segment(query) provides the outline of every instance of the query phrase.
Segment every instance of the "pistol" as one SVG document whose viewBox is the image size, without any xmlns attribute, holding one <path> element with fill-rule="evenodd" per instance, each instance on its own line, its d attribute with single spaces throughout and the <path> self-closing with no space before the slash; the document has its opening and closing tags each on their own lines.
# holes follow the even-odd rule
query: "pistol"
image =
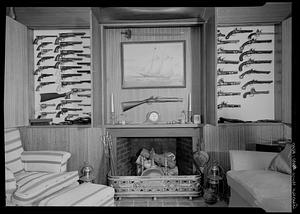
<svg viewBox="0 0 300 214">
<path fill-rule="evenodd" d="M 87 33 L 81 32 L 77 32 L 79 33 L 59 33 L 59 35 L 57 39 L 56 39 L 54 44 L 56 44 L 56 45 L 62 40 L 69 37 L 82 36 L 86 34 Z"/>
<path fill-rule="evenodd" d="M 52 56 L 45 56 L 47 57 L 42 57 L 42 58 L 38 60 L 37 64 L 38 66 L 43 62 L 50 59 L 55 58 Z"/>
<path fill-rule="evenodd" d="M 33 44 L 38 44 L 38 41 L 44 39 L 44 38 L 57 37 L 56 35 L 39 35 L 41 36 L 36 36 L 36 37 L 33 42 Z"/>
<path fill-rule="evenodd" d="M 54 49 L 41 49 L 39 53 L 37 54 L 37 58 L 41 58 L 42 56 L 43 55 L 44 55 L 49 52 L 53 50 Z"/>
<path fill-rule="evenodd" d="M 39 91 L 41 87 L 52 84 L 57 83 L 53 81 L 49 82 L 42 82 L 36 87 L 36 91 Z"/>
<path fill-rule="evenodd" d="M 82 42 L 80 41 L 73 41 L 75 42 L 69 41 L 71 42 L 60 42 L 59 45 L 56 46 L 54 50 L 55 53 L 57 53 L 59 49 L 64 48 L 62 47 L 72 46 L 78 44 L 82 44 Z"/>
<path fill-rule="evenodd" d="M 45 77 L 53 76 L 53 74 L 42 74 L 38 77 L 37 81 L 40 81 Z"/>
<path fill-rule="evenodd" d="M 81 111 L 84 109 L 80 108 L 62 108 L 56 115 L 57 118 L 60 118 L 61 114 L 64 114 L 68 112 L 69 111 Z"/>
<path fill-rule="evenodd" d="M 40 49 L 50 44 L 52 44 L 52 42 L 42 42 L 37 48 L 37 49 L 35 50 L 40 51 Z"/>
<path fill-rule="evenodd" d="M 225 38 L 228 39 L 229 39 L 229 37 L 235 34 L 242 33 L 250 33 L 254 31 L 252 30 L 243 30 L 240 28 L 241 29 L 236 28 L 235 29 L 231 31 L 227 34 Z"/>
<path fill-rule="evenodd" d="M 52 68 L 56 68 L 53 66 L 39 66 L 34 72 L 33 74 L 36 75 L 39 73 L 37 72 L 43 71 L 41 70 Z"/>
</svg>

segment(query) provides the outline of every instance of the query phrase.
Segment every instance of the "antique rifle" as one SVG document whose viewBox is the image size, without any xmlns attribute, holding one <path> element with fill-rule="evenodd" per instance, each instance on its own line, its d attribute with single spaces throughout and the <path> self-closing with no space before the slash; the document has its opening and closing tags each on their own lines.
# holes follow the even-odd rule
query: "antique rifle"
<svg viewBox="0 0 300 214">
<path fill-rule="evenodd" d="M 69 62 L 80 61 L 83 59 L 81 58 L 59 58 L 58 62 L 56 62 L 54 66 L 55 68 L 59 68 L 59 65 L 62 65 Z"/>
<path fill-rule="evenodd" d="M 41 87 L 52 84 L 57 83 L 55 81 L 51 81 L 49 82 L 42 82 L 36 87 L 36 91 L 39 91 Z"/>
<path fill-rule="evenodd" d="M 238 40 L 222 40 L 218 38 L 217 41 L 217 45 L 226 44 L 238 43 L 240 41 Z"/>
<path fill-rule="evenodd" d="M 68 55 L 72 55 L 77 53 L 81 53 L 84 51 L 82 50 L 61 50 L 59 54 L 56 55 L 55 60 L 55 61 L 59 61 L 60 58 Z"/>
<path fill-rule="evenodd" d="M 227 34 L 225 38 L 227 39 L 231 38 L 229 37 L 235 34 L 244 33 L 250 33 L 254 31 L 252 30 L 243 30 L 240 28 L 241 29 L 236 28 L 235 29 L 231 31 Z"/>
<path fill-rule="evenodd" d="M 273 61 L 271 60 L 254 60 L 250 58 L 249 60 L 243 62 L 239 65 L 238 70 L 241 71 L 243 70 L 243 66 L 249 66 L 251 64 L 257 64 L 270 63 Z"/>
<path fill-rule="evenodd" d="M 256 91 L 255 88 L 251 88 L 250 91 L 246 92 L 243 94 L 243 98 L 246 98 L 248 95 L 252 97 L 256 94 L 269 94 L 269 91 Z"/>
<path fill-rule="evenodd" d="M 248 74 L 268 74 L 272 71 L 260 71 L 252 69 L 248 70 L 243 73 L 238 77 L 241 79 L 243 79 L 244 76 Z"/>
<path fill-rule="evenodd" d="M 123 112 L 127 111 L 128 110 L 138 106 L 146 103 L 150 104 L 155 103 L 175 102 L 183 102 L 183 100 L 182 98 L 170 97 L 158 97 L 150 96 L 152 97 L 139 101 L 132 101 L 122 102 L 121 104 Z"/>
<path fill-rule="evenodd" d="M 256 80 L 252 79 L 254 80 L 249 81 L 242 86 L 242 89 L 245 90 L 248 85 L 257 84 L 269 84 L 273 82 L 272 80 L 268 81 L 262 81 Z"/>
<path fill-rule="evenodd" d="M 39 74 L 37 73 L 43 70 L 51 68 L 56 68 L 53 66 L 39 66 L 34 72 L 33 74 L 35 75 Z"/>
<path fill-rule="evenodd" d="M 72 46 L 78 44 L 82 44 L 82 42 L 80 41 L 72 41 L 74 42 L 70 41 L 68 42 L 60 42 L 59 45 L 56 46 L 54 50 L 55 53 L 57 53 L 59 49 L 64 48 L 62 47 Z"/>
<path fill-rule="evenodd" d="M 251 49 L 247 51 L 246 51 L 241 54 L 240 53 L 239 60 L 242 61 L 243 61 L 243 57 L 246 56 L 250 55 L 251 54 L 269 54 L 273 52 L 272 50 L 257 50 Z"/>
<path fill-rule="evenodd" d="M 44 93 L 40 94 L 41 98 L 40 102 L 44 102 L 50 100 L 64 97 L 66 99 L 70 99 L 71 94 L 77 93 L 80 92 L 89 91 L 92 89 L 86 88 L 73 88 L 68 92 L 60 94 L 56 93 Z"/>
<path fill-rule="evenodd" d="M 61 79 L 63 79 L 76 76 L 82 76 L 82 74 L 75 73 L 73 74 L 74 73 L 71 73 L 67 74 L 61 74 Z"/>
<path fill-rule="evenodd" d="M 60 69 L 62 72 L 67 70 L 74 69 L 80 69 L 83 67 L 81 66 L 60 66 Z"/>
</svg>

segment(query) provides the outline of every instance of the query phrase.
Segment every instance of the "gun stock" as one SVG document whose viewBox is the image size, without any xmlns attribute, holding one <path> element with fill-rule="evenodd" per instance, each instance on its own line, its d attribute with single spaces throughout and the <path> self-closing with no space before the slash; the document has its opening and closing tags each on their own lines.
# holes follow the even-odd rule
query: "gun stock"
<svg viewBox="0 0 300 214">
<path fill-rule="evenodd" d="M 150 98 L 140 101 L 134 101 L 122 102 L 121 104 L 123 112 L 124 112 L 135 107 L 143 104 L 149 102 L 149 100 L 153 99 L 153 97 L 150 97 Z"/>
</svg>

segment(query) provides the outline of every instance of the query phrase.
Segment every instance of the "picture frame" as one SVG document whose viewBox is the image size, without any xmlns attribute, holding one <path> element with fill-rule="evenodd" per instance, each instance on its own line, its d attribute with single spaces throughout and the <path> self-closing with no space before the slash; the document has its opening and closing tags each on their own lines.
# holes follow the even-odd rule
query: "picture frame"
<svg viewBox="0 0 300 214">
<path fill-rule="evenodd" d="M 176 40 L 172 41 L 154 41 L 132 42 L 121 42 L 121 69 L 122 89 L 151 88 L 186 88 L 186 44 L 185 40 Z"/>
</svg>

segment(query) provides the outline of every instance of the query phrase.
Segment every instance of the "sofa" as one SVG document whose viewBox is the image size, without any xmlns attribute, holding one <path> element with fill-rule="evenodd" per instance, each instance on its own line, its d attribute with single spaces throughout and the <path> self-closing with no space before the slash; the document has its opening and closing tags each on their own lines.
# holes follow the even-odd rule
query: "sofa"
<svg viewBox="0 0 300 214">
<path fill-rule="evenodd" d="M 291 176 L 290 171 L 278 170 L 281 167 L 274 168 L 274 164 L 278 163 L 279 159 L 281 166 L 288 168 L 288 164 L 282 165 L 281 153 L 250 151 L 230 150 L 229 153 L 231 169 L 226 174 L 228 184 L 230 187 L 230 196 L 229 207 L 258 207 L 267 212 L 291 212 Z"/>
</svg>

